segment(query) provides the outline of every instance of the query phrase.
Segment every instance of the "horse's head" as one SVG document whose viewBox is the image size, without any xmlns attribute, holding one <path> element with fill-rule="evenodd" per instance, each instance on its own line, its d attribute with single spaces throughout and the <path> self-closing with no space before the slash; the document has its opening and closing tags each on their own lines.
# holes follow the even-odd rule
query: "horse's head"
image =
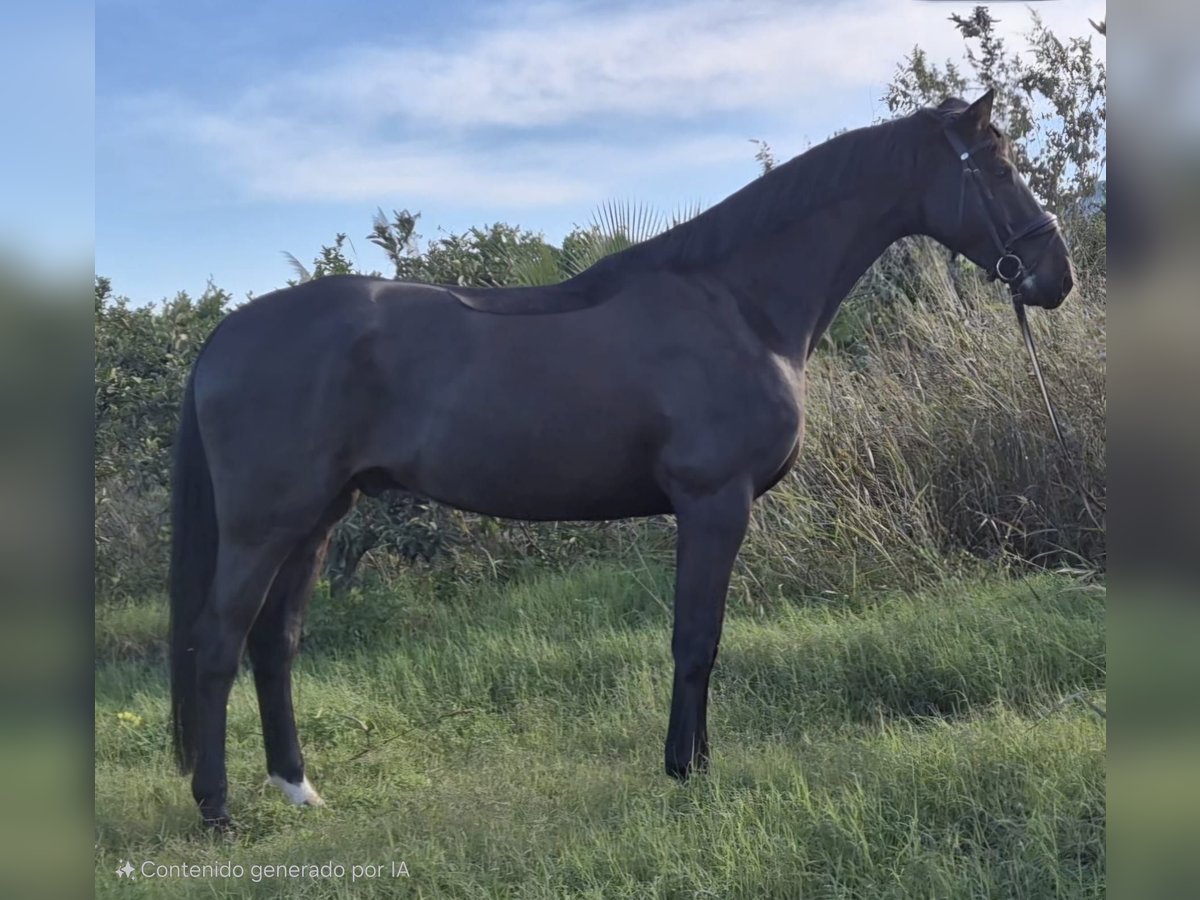
<svg viewBox="0 0 1200 900">
<path fill-rule="evenodd" d="M 1023 303 L 1053 309 L 1060 305 L 1073 287 L 1073 272 L 1069 254 L 1055 217 L 1043 209 L 1014 166 L 1007 137 L 991 123 L 993 92 L 989 91 L 972 104 L 951 97 L 929 115 L 926 192 L 921 205 L 922 231 L 966 257 L 1008 285 L 1014 297 Z"/>
</svg>

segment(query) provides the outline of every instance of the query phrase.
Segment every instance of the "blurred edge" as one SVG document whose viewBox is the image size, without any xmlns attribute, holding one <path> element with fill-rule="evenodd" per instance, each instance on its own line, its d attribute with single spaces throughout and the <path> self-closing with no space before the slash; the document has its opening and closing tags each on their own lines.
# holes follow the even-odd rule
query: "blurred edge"
<svg viewBox="0 0 1200 900">
<path fill-rule="evenodd" d="M 1200 668 L 1195 648 L 1200 626 L 1197 538 L 1200 509 L 1200 371 L 1200 266 L 1200 56 L 1195 51 L 1200 9 L 1152 0 L 1119 14 L 1108 61 L 1116 75 L 1108 91 L 1117 124 L 1109 130 L 1109 147 L 1118 171 L 1109 189 L 1110 318 L 1109 399 L 1113 423 L 1109 440 L 1110 498 L 1113 512 L 1110 547 L 1110 701 L 1118 731 L 1110 744 L 1109 887 L 1112 898 L 1193 896 L 1200 879 L 1200 862 L 1193 850 L 1198 841 L 1196 739 L 1200 734 L 1192 694 Z"/>
<path fill-rule="evenodd" d="M 1118 19 L 1111 91 L 1118 122 L 1109 139 L 1119 172 L 1109 193 L 1117 207 L 1110 219 L 1114 341 L 1110 398 L 1118 423 L 1110 443 L 1115 522 L 1110 548 L 1112 678 L 1118 733 L 1110 754 L 1112 807 L 1110 881 L 1113 897 L 1184 897 L 1200 880 L 1196 853 L 1196 720 L 1188 714 L 1200 664 L 1194 651 L 1200 618 L 1197 596 L 1200 429 L 1200 305 L 1196 301 L 1200 229 L 1200 56 L 1193 51 L 1200 11 L 1155 0 Z M 91 776 L 91 492 L 84 489 L 92 445 L 83 404 L 90 362 L 89 262 L 68 251 L 60 261 L 29 263 L 9 226 L 22 217 L 0 208 L 0 401 L 6 414 L 0 436 L 0 662 L 4 727 L 0 735 L 0 790 L 9 802 L 0 837 L 0 893 L 25 897 L 75 895 L 92 877 L 85 849 L 93 832 Z M 93 29 L 91 6 L 51 3 L 38 7 L 42 22 L 9 21 L 1 44 L 39 46 L 50 64 L 67 60 L 48 27 L 67 19 Z M 10 70 L 30 55 L 0 52 L 0 92 L 19 91 L 40 80 Z M 0 154 L 0 196 L 9 196 L 7 179 L 50 179 L 57 173 L 14 165 Z M 92 120 L 81 124 L 77 165 L 91 172 Z M 82 91 L 92 100 L 93 69 L 71 58 Z M 54 215 L 91 219 L 92 196 Z"/>
<path fill-rule="evenodd" d="M 5 111 L 5 140 L 0 142 L 0 449 L 0 723 L 0 796 L 6 813 L 0 821 L 0 895 L 13 897 L 86 896 L 92 888 L 93 826 L 92 558 L 91 420 L 85 408 L 93 380 L 90 293 L 94 220 L 94 16 L 92 4 L 51 2 L 7 8 L 0 36 L 0 95 Z"/>
</svg>

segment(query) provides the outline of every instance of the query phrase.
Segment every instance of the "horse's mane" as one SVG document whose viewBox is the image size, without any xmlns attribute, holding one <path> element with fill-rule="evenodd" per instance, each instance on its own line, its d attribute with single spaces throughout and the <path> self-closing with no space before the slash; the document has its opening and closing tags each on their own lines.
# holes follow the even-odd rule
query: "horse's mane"
<svg viewBox="0 0 1200 900">
<path fill-rule="evenodd" d="M 686 267 L 718 261 L 749 240 L 760 241 L 862 188 L 865 180 L 890 181 L 910 175 L 918 166 L 920 122 L 915 114 L 842 133 L 777 166 L 692 219 L 597 263 L 590 271 L 621 267 Z"/>
</svg>

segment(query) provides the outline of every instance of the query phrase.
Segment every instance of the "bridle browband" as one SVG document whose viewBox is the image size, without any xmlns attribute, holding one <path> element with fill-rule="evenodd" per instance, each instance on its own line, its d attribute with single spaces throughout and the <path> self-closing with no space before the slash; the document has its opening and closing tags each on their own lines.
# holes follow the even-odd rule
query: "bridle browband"
<svg viewBox="0 0 1200 900">
<path fill-rule="evenodd" d="M 998 256 L 989 273 L 989 280 L 999 280 L 1008 285 L 1017 287 L 1029 268 L 1035 268 L 1041 252 L 1036 257 L 1033 266 L 1028 267 L 1014 251 L 1014 246 L 1018 241 L 1044 235 L 1048 236 L 1058 231 L 1058 220 L 1055 215 L 1043 210 L 1019 228 L 1014 228 L 1000 208 L 995 196 L 974 159 L 973 154 L 989 144 L 986 137 L 969 148 L 952 126 L 953 119 L 948 120 L 941 113 L 933 112 L 942 125 L 943 133 L 963 165 L 959 205 L 959 224 L 964 220 L 967 184 L 972 184 L 984 210 L 984 220 Z M 997 222 L 1005 232 L 1002 238 Z M 1047 242 L 1042 245 L 1043 252 Z"/>
</svg>

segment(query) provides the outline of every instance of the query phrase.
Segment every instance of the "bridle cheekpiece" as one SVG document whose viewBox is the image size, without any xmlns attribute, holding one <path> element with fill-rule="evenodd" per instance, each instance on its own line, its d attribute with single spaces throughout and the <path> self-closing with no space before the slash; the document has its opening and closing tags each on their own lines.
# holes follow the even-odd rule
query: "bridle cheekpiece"
<svg viewBox="0 0 1200 900">
<path fill-rule="evenodd" d="M 962 179 L 959 206 L 959 224 L 963 222 L 967 185 L 971 184 L 983 207 L 985 220 L 992 242 L 998 253 L 997 259 L 989 273 L 989 280 L 999 280 L 1011 286 L 1020 282 L 1028 270 L 1026 264 L 1014 251 L 1015 244 L 1024 239 L 1056 233 L 1058 229 L 1058 219 L 1054 214 L 1042 211 L 1019 228 L 1014 228 L 999 206 L 995 196 L 972 155 L 989 144 L 985 138 L 969 148 L 949 122 L 939 115 L 945 135 L 962 164 Z M 1004 229 L 1003 238 L 997 224 Z"/>
</svg>

